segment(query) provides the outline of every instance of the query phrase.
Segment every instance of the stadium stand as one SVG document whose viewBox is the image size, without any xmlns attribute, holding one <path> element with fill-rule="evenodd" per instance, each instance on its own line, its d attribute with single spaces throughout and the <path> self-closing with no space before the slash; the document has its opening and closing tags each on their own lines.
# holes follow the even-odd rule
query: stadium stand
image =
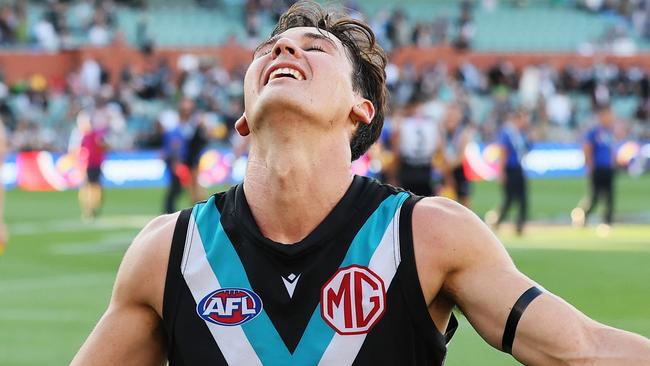
<svg viewBox="0 0 650 366">
<path fill-rule="evenodd" d="M 397 58 L 404 48 L 415 46 L 424 52 L 429 48 L 433 61 L 414 67 L 409 59 L 390 66 L 389 81 L 393 94 L 393 111 L 397 112 L 413 92 L 424 92 L 430 99 L 447 102 L 453 97 L 465 103 L 469 120 L 479 126 L 484 140 L 489 141 L 502 121 L 500 109 L 524 102 L 534 111 L 534 122 L 543 132 L 541 138 L 573 142 L 590 119 L 596 88 L 602 87 L 618 115 L 631 121 L 638 138 L 648 138 L 648 98 L 650 82 L 646 70 L 636 65 L 615 62 L 602 55 L 620 52 L 641 52 L 649 46 L 643 35 L 645 18 L 640 16 L 642 2 L 626 13 L 609 2 L 593 10 L 579 1 L 441 1 L 405 0 L 393 9 L 373 0 L 346 3 L 352 12 L 367 14 L 381 42 Z M 163 111 L 171 109 L 180 95 L 193 97 L 216 125 L 227 126 L 238 112 L 243 69 L 222 65 L 219 58 L 193 55 L 193 48 L 235 43 L 249 47 L 270 31 L 274 18 L 289 2 L 232 0 L 216 2 L 188 2 L 157 0 L 144 3 L 102 1 L 77 1 L 67 4 L 18 1 L 14 6 L 4 6 L 2 11 L 9 31 L 2 33 L 5 56 L 24 48 L 69 49 L 120 45 L 124 42 L 141 51 L 141 64 L 109 65 L 100 57 L 76 61 L 65 74 L 52 77 L 35 74 L 19 80 L 5 77 L 0 88 L 0 113 L 13 136 L 13 150 L 44 149 L 58 151 L 65 149 L 79 111 L 92 107 L 93 99 L 103 91 L 113 103 L 117 116 L 117 148 L 130 149 L 150 146 L 157 139 L 151 134 Z M 520 55 L 544 54 L 584 54 L 588 62 L 549 64 L 540 59 L 532 64 L 515 65 L 510 62 Z M 495 54 L 488 63 L 464 60 L 453 47 L 470 50 L 476 55 L 489 51 Z M 614 29 L 631 42 L 614 47 L 608 29 Z M 177 59 L 161 57 L 160 49 L 177 50 L 185 56 Z M 442 62 L 444 52 L 453 54 L 453 62 Z M 504 61 L 497 55 L 513 55 Z"/>
</svg>

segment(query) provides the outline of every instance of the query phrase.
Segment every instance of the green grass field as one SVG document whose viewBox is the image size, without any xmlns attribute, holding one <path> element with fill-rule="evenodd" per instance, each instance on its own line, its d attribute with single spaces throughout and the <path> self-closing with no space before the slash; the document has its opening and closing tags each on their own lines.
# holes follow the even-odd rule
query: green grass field
<svg viewBox="0 0 650 366">
<path fill-rule="evenodd" d="M 0 257 L 0 365 L 63 365 L 69 362 L 105 308 L 120 259 L 135 233 L 161 209 L 162 189 L 112 190 L 107 192 L 103 216 L 95 223 L 85 224 L 80 221 L 75 192 L 47 193 L 8 192 L 6 206 L 7 220 L 11 235 L 10 243 L 6 253 Z M 618 183 L 617 217 L 629 223 L 616 225 L 607 238 L 598 237 L 594 228 L 575 229 L 568 226 L 568 215 L 582 195 L 585 182 L 578 180 L 533 181 L 531 188 L 531 213 L 534 221 L 523 238 L 514 237 L 507 226 L 500 235 L 520 269 L 548 289 L 563 297 L 592 317 L 605 323 L 631 330 L 650 337 L 650 175 L 639 179 L 621 178 Z M 447 365 L 453 366 L 482 365 L 490 366 L 517 365 L 513 359 L 489 348 L 463 319 L 459 331 L 451 344 Z M 491 182 L 475 185 L 475 209 L 481 215 L 497 204 L 500 198 L 498 187 Z"/>
</svg>

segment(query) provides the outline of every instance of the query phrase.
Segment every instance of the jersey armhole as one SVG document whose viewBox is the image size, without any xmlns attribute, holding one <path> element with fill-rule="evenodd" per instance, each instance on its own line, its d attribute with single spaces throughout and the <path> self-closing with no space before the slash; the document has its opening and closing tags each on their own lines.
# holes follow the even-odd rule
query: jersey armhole
<svg viewBox="0 0 650 366">
<path fill-rule="evenodd" d="M 413 242 L 412 219 L 413 209 L 417 202 L 424 197 L 412 196 L 401 207 L 399 226 L 400 250 L 401 259 L 400 268 L 400 278 L 404 282 L 401 287 L 410 312 L 414 321 L 414 325 L 424 337 L 431 337 L 439 346 L 444 347 L 451 339 L 456 330 L 458 323 L 453 313 L 452 313 L 446 330 L 444 336 L 440 331 L 431 317 L 429 313 L 425 298 L 422 290 L 417 270 Z"/>
<path fill-rule="evenodd" d="M 187 233 L 192 209 L 183 209 L 177 219 L 172 239 L 166 277 L 163 299 L 163 307 L 162 312 L 163 322 L 167 338 L 167 346 L 168 358 L 171 354 L 174 342 L 174 328 L 178 305 L 181 295 L 181 291 L 183 287 L 181 281 L 184 281 L 181 271 L 181 265 L 183 258 Z"/>
</svg>

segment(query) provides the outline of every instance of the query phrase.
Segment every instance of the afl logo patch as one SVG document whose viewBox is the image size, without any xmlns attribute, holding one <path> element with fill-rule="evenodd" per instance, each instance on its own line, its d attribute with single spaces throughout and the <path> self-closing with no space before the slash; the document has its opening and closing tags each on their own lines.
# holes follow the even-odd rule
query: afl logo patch
<svg viewBox="0 0 650 366">
<path fill-rule="evenodd" d="M 242 288 L 222 288 L 211 293 L 204 297 L 197 305 L 197 313 L 205 321 L 224 326 L 235 326 L 243 324 L 251 320 L 261 313 L 263 307 L 261 298 L 254 292 L 250 290 Z"/>
<path fill-rule="evenodd" d="M 362 334 L 369 332 L 384 314 L 386 306 L 386 293 L 384 284 L 381 278 L 367 267 L 353 265 L 338 270 L 325 284 L 321 289 L 320 304 L 322 318 L 338 333 L 344 335 Z"/>
</svg>

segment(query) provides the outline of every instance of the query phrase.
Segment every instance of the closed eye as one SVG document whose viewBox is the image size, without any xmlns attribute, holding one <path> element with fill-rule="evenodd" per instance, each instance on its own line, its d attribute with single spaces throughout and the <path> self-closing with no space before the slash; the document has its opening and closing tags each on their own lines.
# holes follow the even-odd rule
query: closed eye
<svg viewBox="0 0 650 366">
<path fill-rule="evenodd" d="M 307 51 L 314 51 L 325 52 L 323 48 L 321 46 L 317 45 L 312 45 L 305 49 Z"/>
</svg>

